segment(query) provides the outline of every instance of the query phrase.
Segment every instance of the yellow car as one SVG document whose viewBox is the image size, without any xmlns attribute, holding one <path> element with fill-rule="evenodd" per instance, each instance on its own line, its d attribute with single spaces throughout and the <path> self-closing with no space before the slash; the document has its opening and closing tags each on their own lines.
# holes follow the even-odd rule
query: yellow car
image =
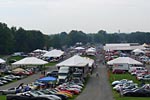
<svg viewBox="0 0 150 100">
<path fill-rule="evenodd" d="M 72 93 L 71 93 L 67 91 L 62 91 L 58 89 L 54 89 L 51 91 L 58 93 L 59 94 L 63 94 L 70 98 L 74 97 L 73 96 Z"/>
</svg>

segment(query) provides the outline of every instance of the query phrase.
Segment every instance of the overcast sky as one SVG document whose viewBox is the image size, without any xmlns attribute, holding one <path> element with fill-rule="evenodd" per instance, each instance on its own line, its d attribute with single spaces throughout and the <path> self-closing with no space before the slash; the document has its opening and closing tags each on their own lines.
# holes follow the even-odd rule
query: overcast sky
<svg viewBox="0 0 150 100">
<path fill-rule="evenodd" d="M 150 33 L 150 0 L 0 0 L 0 21 L 6 23 L 9 27 L 13 26 L 22 27 L 25 29 L 29 29 L 40 30 L 45 34 L 52 34 L 59 33 L 63 31 L 70 32 L 68 31 L 75 30 L 81 30 L 85 32 L 90 33 L 90 32 L 94 33 L 101 29 L 103 29 L 107 31 L 108 32 L 116 32 L 121 29 L 121 32 L 144 31 L 149 31 Z"/>
</svg>

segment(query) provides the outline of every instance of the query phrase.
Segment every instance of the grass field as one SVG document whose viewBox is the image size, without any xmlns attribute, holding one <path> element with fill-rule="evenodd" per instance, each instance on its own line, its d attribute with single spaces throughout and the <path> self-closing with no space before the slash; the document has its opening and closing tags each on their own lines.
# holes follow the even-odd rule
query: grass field
<svg viewBox="0 0 150 100">
<path fill-rule="evenodd" d="M 23 59 L 21 58 L 25 58 L 21 56 L 12 56 L 7 59 L 9 60 L 13 59 L 18 60 L 16 61 Z"/>
<path fill-rule="evenodd" d="M 49 63 L 44 66 L 54 66 L 59 62 L 49 62 Z"/>
<path fill-rule="evenodd" d="M 6 96 L 4 96 L 0 95 L 0 100 L 6 100 Z"/>
<path fill-rule="evenodd" d="M 108 73 L 109 77 L 110 85 L 113 81 L 117 80 L 126 79 L 133 80 L 133 82 L 140 84 L 141 82 L 136 79 L 135 76 L 131 76 L 129 73 L 123 74 L 113 74 L 110 72 Z M 120 94 L 113 90 L 112 89 L 114 96 L 115 100 L 150 100 L 150 97 L 120 97 Z"/>
</svg>

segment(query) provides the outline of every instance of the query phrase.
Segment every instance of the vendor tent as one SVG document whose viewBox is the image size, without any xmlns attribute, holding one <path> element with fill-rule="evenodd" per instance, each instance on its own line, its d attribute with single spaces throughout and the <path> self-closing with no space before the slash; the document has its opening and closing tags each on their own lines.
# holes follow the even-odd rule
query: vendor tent
<svg viewBox="0 0 150 100">
<path fill-rule="evenodd" d="M 32 52 L 36 53 L 47 53 L 49 51 L 38 49 L 37 49 Z"/>
<path fill-rule="evenodd" d="M 117 58 L 107 62 L 108 65 L 119 64 L 127 64 L 134 65 L 132 64 L 137 65 L 142 65 L 142 63 L 129 57 L 119 57 Z"/>
<path fill-rule="evenodd" d="M 25 71 L 25 70 L 21 68 L 17 68 L 11 71 L 16 72 L 21 72 Z"/>
<path fill-rule="evenodd" d="M 86 48 L 80 47 L 76 47 L 75 50 L 84 50 Z"/>
<path fill-rule="evenodd" d="M 94 65 L 94 60 L 87 57 L 83 57 L 87 60 L 88 64 L 89 65 L 87 66 L 92 67 L 93 63 Z"/>
<path fill-rule="evenodd" d="M 35 57 L 28 57 L 24 58 L 14 63 L 11 64 L 13 65 L 43 65 L 49 63 L 46 61 L 42 60 Z"/>
<path fill-rule="evenodd" d="M 0 58 L 0 64 L 2 64 L 6 63 L 6 61 Z"/>
<path fill-rule="evenodd" d="M 145 47 L 149 47 L 149 45 L 145 43 L 141 46 Z"/>
<path fill-rule="evenodd" d="M 85 66 L 89 63 L 88 62 L 85 58 L 78 55 L 76 55 L 72 57 L 56 65 L 57 66 L 66 66 L 73 67 L 71 66 L 81 67 Z"/>
<path fill-rule="evenodd" d="M 140 49 L 136 49 L 131 52 L 138 53 L 146 53 L 142 50 Z"/>
<path fill-rule="evenodd" d="M 63 55 L 64 53 L 64 52 L 60 50 L 55 49 L 53 50 L 52 50 L 48 52 L 43 55 L 45 57 L 59 57 Z"/>
<path fill-rule="evenodd" d="M 88 52 L 94 52 L 95 54 L 96 50 L 96 49 L 92 47 L 90 48 L 89 48 L 85 51 Z"/>
<path fill-rule="evenodd" d="M 58 80 L 54 77 L 42 77 L 44 78 L 38 79 L 38 81 L 43 82 L 52 82 Z"/>
</svg>

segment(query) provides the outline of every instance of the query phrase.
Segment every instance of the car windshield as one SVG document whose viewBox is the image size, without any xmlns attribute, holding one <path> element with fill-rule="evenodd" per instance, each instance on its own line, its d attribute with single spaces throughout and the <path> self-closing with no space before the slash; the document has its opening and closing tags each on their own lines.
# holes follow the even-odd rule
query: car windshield
<svg viewBox="0 0 150 100">
<path fill-rule="evenodd" d="M 41 92 L 43 92 L 45 94 L 50 94 L 50 92 L 46 90 L 41 90 Z"/>
</svg>

